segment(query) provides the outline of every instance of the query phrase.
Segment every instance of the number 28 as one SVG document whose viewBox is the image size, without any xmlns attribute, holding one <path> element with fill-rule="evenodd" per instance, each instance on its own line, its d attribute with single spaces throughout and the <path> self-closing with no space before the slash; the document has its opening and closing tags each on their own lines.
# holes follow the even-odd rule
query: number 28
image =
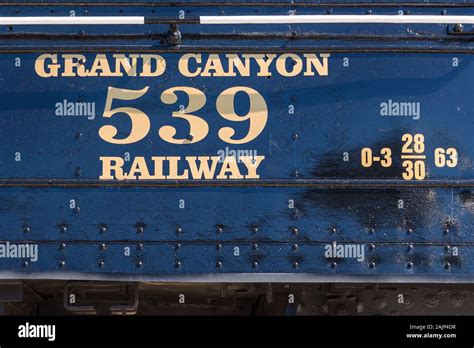
<svg viewBox="0 0 474 348">
<path fill-rule="evenodd" d="M 225 142 L 232 144 L 244 144 L 253 140 L 264 130 L 268 116 L 268 108 L 262 95 L 252 88 L 242 86 L 227 88 L 219 95 L 216 101 L 216 107 L 218 112 L 224 119 L 236 122 L 249 121 L 249 130 L 246 136 L 240 140 L 231 138 L 236 133 L 232 127 L 222 127 L 218 133 L 219 138 Z M 193 114 L 202 108 L 206 102 L 206 96 L 202 91 L 192 87 L 179 86 L 167 89 L 161 95 L 161 101 L 166 104 L 174 104 L 179 100 L 175 92 L 180 91 L 186 93 L 189 99 L 188 105 L 183 110 L 172 112 L 172 117 L 184 119 L 189 123 L 189 137 L 182 139 L 175 137 L 177 131 L 175 127 L 168 125 L 162 126 L 158 133 L 164 141 L 174 144 L 189 144 L 196 143 L 204 139 L 209 132 L 209 125 L 204 119 Z M 99 135 L 104 141 L 114 144 L 129 144 L 137 142 L 146 137 L 150 130 L 150 119 L 143 111 L 130 107 L 123 107 L 112 109 L 112 103 L 114 99 L 121 100 L 135 100 L 145 95 L 150 87 L 139 90 L 132 90 L 109 87 L 103 117 L 110 118 L 119 113 L 125 113 L 130 119 L 132 124 L 130 134 L 125 138 L 116 138 L 118 131 L 116 127 L 111 125 L 104 125 L 99 130 Z M 235 96 L 239 91 L 247 94 L 250 102 L 249 112 L 243 116 L 236 115 L 234 106 Z"/>
</svg>

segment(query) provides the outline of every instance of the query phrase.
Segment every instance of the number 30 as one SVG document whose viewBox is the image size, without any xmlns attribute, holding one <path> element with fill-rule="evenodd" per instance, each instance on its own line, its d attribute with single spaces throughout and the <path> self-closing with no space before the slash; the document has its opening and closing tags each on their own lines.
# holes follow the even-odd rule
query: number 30
<svg viewBox="0 0 474 348">
<path fill-rule="evenodd" d="M 236 131 L 230 127 L 222 127 L 218 133 L 220 139 L 231 144 L 244 144 L 253 140 L 264 130 L 268 116 L 268 109 L 264 98 L 254 89 L 242 86 L 225 89 L 218 97 L 216 103 L 217 110 L 222 117 L 230 121 L 240 122 L 249 120 L 249 130 L 246 136 L 241 139 L 231 139 Z M 183 139 L 175 138 L 177 130 L 173 126 L 167 125 L 160 128 L 159 135 L 164 141 L 175 144 L 189 144 L 196 143 L 204 139 L 209 131 L 209 124 L 200 117 L 191 114 L 201 109 L 206 104 L 206 97 L 204 93 L 196 88 L 180 86 L 167 89 L 161 95 L 161 101 L 166 104 L 173 104 L 177 102 L 178 98 L 175 92 L 180 91 L 186 93 L 189 99 L 187 107 L 180 111 L 173 112 L 172 117 L 181 118 L 187 121 L 189 125 L 189 137 Z M 135 100 L 145 95 L 149 87 L 145 87 L 141 90 L 131 90 L 109 87 L 105 108 L 103 116 L 109 118 L 118 113 L 124 113 L 128 115 L 132 123 L 130 134 L 125 138 L 115 138 L 118 132 L 116 127 L 109 125 L 105 125 L 99 129 L 99 136 L 105 141 L 115 144 L 130 144 L 140 141 L 150 132 L 150 118 L 143 112 L 135 108 L 127 107 L 112 109 L 111 106 L 114 99 L 123 100 Z M 249 112 L 243 116 L 236 115 L 234 104 L 235 97 L 238 92 L 242 92 L 248 95 L 250 103 Z"/>
</svg>

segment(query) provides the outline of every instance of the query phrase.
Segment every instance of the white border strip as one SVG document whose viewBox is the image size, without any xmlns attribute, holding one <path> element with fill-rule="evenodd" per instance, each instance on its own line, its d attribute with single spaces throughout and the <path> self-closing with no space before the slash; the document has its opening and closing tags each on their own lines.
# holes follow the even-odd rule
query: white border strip
<svg viewBox="0 0 474 348">
<path fill-rule="evenodd" d="M 474 24 L 474 16 L 470 16 L 412 15 L 278 15 L 272 16 L 200 16 L 200 24 L 304 24 L 355 23 L 372 23 L 395 24 L 459 24 Z"/>
<path fill-rule="evenodd" d="M 0 25 L 115 25 L 138 24 L 144 24 L 145 20 L 143 16 L 106 16 L 84 17 L 70 17 L 46 16 L 44 17 L 0 17 Z"/>
</svg>

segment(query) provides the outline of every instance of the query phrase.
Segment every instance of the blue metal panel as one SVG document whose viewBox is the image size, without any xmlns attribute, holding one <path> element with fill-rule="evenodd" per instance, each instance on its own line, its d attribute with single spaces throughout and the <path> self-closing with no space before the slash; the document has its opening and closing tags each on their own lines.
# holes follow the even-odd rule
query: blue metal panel
<svg viewBox="0 0 474 348">
<path fill-rule="evenodd" d="M 252 15 L 317 14 L 371 14 L 474 15 L 474 6 L 466 1 L 408 1 L 372 2 L 229 2 L 218 7 L 211 1 L 190 3 L 95 1 L 80 5 L 65 2 L 15 3 L 0 2 L 0 17 L 63 15 L 90 16 L 145 15 L 145 26 L 10 26 L 0 33 L 0 240 L 0 277 L 74 278 L 165 279 L 187 280 L 210 275 L 216 279 L 254 280 L 323 279 L 342 280 L 355 276 L 370 281 L 383 277 L 414 281 L 473 281 L 474 224 L 473 129 L 474 101 L 472 26 L 455 30 L 453 25 L 239 25 L 207 26 L 199 24 L 200 15 Z M 91 70 L 99 54 L 105 54 L 110 67 L 115 67 L 114 54 L 159 54 L 166 62 L 166 69 L 161 76 L 74 76 L 40 77 L 36 65 L 43 54 L 56 56 L 63 72 L 66 54 L 83 54 L 85 69 Z M 232 139 L 242 139 L 249 131 L 249 122 L 234 122 L 222 116 L 218 100 L 224 91 L 237 86 L 250 88 L 263 97 L 269 120 L 254 139 L 242 145 L 229 144 L 219 136 L 221 128 L 231 127 L 236 131 Z M 124 113 L 103 117 L 110 87 L 138 91 L 148 86 L 146 94 L 131 101 L 115 99 L 111 108 L 132 107 L 149 115 L 150 131 L 139 141 L 125 145 L 111 144 L 98 134 L 106 124 L 116 127 L 122 140 L 130 134 L 132 123 Z M 178 65 L 186 53 L 200 54 L 202 62 L 190 61 L 192 70 L 214 58 L 226 67 L 231 52 L 244 61 L 245 54 L 275 55 L 269 77 L 256 75 L 261 67 L 255 59 L 250 61 L 250 76 L 184 76 Z M 193 176 L 186 157 L 227 155 L 233 150 L 264 157 L 253 178 L 218 178 L 223 163 L 218 163 L 216 172 L 207 179 Z M 171 144 L 158 135 L 163 126 L 175 126 L 177 139 L 190 136 L 190 127 L 185 119 L 171 115 L 191 102 L 183 91 L 177 93 L 177 101 L 166 105 L 162 100 L 163 91 L 182 85 L 202 91 L 207 102 L 189 113 L 202 118 L 210 127 L 205 139 L 191 144 Z M 164 157 L 164 177 L 145 180 L 100 178 L 107 172 L 100 157 L 124 158 L 123 170 L 127 173 L 137 157 L 144 157 L 150 172 L 155 169 L 152 156 Z M 298 76 L 284 76 L 275 61 L 288 52 L 306 64 Z M 94 115 L 58 116 L 58 103 L 94 103 Z M 305 74 L 308 54 L 315 54 L 321 63 L 327 53 L 328 73 Z M 6 249 L 25 244 L 38 247 L 37 257 L 15 257 Z M 234 112 L 242 117 L 249 112 L 249 98 L 242 91 L 235 95 Z M 363 250 L 363 255 L 327 255 L 339 245 Z M 180 156 L 177 174 L 188 173 L 187 177 L 169 179 L 170 156 Z M 169 44 L 169 24 L 177 24 L 183 41 L 178 45 Z M 296 69 L 298 60 L 284 62 L 284 70 Z M 239 174 L 250 174 L 246 165 L 238 163 Z M 406 108 L 395 116 L 392 107 Z M 363 156 L 370 149 L 369 159 Z"/>
</svg>

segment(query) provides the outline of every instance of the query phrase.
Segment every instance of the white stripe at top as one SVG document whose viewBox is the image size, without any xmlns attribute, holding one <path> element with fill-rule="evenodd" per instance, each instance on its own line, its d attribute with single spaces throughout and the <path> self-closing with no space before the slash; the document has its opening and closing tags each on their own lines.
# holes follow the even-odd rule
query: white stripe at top
<svg viewBox="0 0 474 348">
<path fill-rule="evenodd" d="M 355 24 L 364 23 L 403 24 L 474 24 L 474 16 L 455 16 L 433 15 L 267 15 L 257 15 L 253 16 L 200 16 L 200 24 L 326 24 L 351 23 Z"/>
<path fill-rule="evenodd" d="M 62 17 L 56 16 L 44 16 L 42 17 L 0 17 L 0 25 L 116 25 L 139 24 L 144 24 L 145 20 L 143 16 L 101 16 L 79 17 L 66 16 Z"/>
</svg>

